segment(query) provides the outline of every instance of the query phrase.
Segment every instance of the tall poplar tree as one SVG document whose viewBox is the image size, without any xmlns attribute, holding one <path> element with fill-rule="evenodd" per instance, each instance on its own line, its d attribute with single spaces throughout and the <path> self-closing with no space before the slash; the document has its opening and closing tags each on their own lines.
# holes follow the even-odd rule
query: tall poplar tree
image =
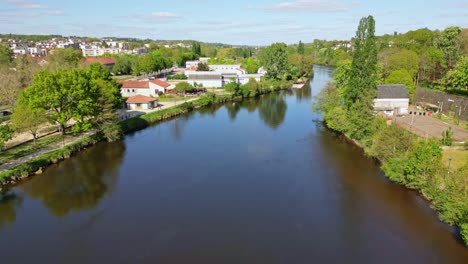
<svg viewBox="0 0 468 264">
<path fill-rule="evenodd" d="M 349 82 L 347 87 L 345 87 L 344 95 L 345 103 L 348 109 L 356 103 L 361 103 L 368 108 L 372 108 L 374 98 L 376 94 L 377 72 L 377 49 L 375 33 L 375 22 L 373 16 L 367 16 L 369 17 L 362 18 L 359 24 L 355 39 L 354 40 L 354 52 L 352 55 L 352 61 L 351 68 L 349 72 Z"/>
<path fill-rule="evenodd" d="M 350 136 L 359 140 L 372 136 L 375 130 L 373 109 L 374 99 L 376 96 L 376 86 L 378 78 L 377 57 L 377 49 L 375 33 L 375 22 L 373 16 L 369 16 L 361 19 L 354 41 L 354 52 L 352 56 L 351 68 L 346 72 L 347 76 L 347 83 L 341 88 L 343 96 L 344 107 L 347 111 L 347 119 L 349 122 L 348 132 Z"/>
</svg>

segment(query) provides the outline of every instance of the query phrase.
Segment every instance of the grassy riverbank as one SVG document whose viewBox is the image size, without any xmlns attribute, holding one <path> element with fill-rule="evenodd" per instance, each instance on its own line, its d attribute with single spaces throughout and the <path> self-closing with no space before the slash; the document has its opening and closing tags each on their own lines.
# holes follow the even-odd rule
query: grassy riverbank
<svg viewBox="0 0 468 264">
<path fill-rule="evenodd" d="M 354 115 L 350 110 L 344 109 L 340 102 L 339 91 L 331 84 L 319 94 L 316 108 L 323 112 L 323 117 L 326 124 L 331 129 L 344 134 L 364 149 L 367 155 L 380 161 L 382 165 L 382 169 L 390 180 L 406 187 L 417 191 L 429 201 L 434 209 L 438 212 L 441 220 L 451 225 L 459 227 L 461 235 L 466 245 L 468 244 L 468 160 L 464 159 L 466 150 L 443 155 L 440 140 L 420 138 L 395 125 L 388 125 L 384 119 L 378 116 L 371 116 L 366 121 L 368 125 L 365 129 L 365 134 L 358 133 L 362 127 L 356 127 L 355 121 L 348 117 Z M 444 161 L 449 155 L 453 159 L 449 172 L 448 164 Z"/>
<path fill-rule="evenodd" d="M 122 129 L 125 134 L 140 130 L 158 122 L 187 113 L 201 107 L 249 98 L 272 92 L 290 88 L 293 82 L 268 82 L 267 85 L 260 86 L 248 93 L 243 95 L 226 94 L 218 95 L 210 93 L 202 96 L 197 100 L 185 103 L 172 107 L 150 113 L 134 118 L 128 119 L 119 123 Z M 0 172 L 0 191 L 2 185 L 7 186 L 15 184 L 21 180 L 26 178 L 34 174 L 40 174 L 45 167 L 71 157 L 72 155 L 85 148 L 95 144 L 105 139 L 100 133 L 94 135 L 85 137 L 76 142 L 35 158 L 31 160 L 6 171 Z"/>
</svg>

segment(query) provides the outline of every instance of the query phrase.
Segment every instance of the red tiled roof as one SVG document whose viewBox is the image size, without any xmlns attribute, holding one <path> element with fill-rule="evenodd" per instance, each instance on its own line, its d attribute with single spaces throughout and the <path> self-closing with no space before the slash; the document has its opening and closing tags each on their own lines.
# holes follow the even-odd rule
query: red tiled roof
<svg viewBox="0 0 468 264">
<path fill-rule="evenodd" d="M 154 98 L 142 95 L 138 95 L 130 97 L 126 100 L 126 103 L 148 103 L 152 102 L 157 101 L 157 98 Z"/>
<path fill-rule="evenodd" d="M 170 86 L 170 84 L 166 82 L 159 79 L 157 79 L 149 81 L 152 82 L 152 83 L 164 88 L 166 88 Z"/>
<path fill-rule="evenodd" d="M 89 58 L 85 58 L 85 63 L 87 64 L 91 64 L 97 62 L 103 65 L 115 64 L 115 59 L 111 57 L 93 58 L 87 57 Z"/>
<path fill-rule="evenodd" d="M 123 81 L 122 83 L 122 87 L 120 88 L 149 88 L 149 82 L 147 81 Z"/>
</svg>

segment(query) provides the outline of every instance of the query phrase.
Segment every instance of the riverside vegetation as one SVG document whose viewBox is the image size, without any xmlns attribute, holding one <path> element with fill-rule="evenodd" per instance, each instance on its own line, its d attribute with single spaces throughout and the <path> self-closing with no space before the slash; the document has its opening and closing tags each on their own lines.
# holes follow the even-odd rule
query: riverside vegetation
<svg viewBox="0 0 468 264">
<path fill-rule="evenodd" d="M 264 64 L 265 69 L 275 69 L 275 74 L 271 74 L 259 82 L 252 78 L 246 85 L 231 84 L 226 87 L 227 94 L 219 95 L 208 93 L 197 100 L 147 114 L 117 123 L 116 110 L 121 107 L 123 100 L 119 91 L 118 85 L 110 76 L 110 71 L 98 64 L 93 64 L 86 68 L 73 68 L 69 70 L 59 69 L 52 72 L 44 70 L 37 73 L 32 84 L 20 92 L 18 101 L 15 107 L 12 120 L 24 120 L 15 116 L 29 116 L 33 114 L 38 118 L 28 118 L 29 122 L 20 122 L 14 123 L 13 128 L 29 131 L 36 139 L 37 127 L 46 120 L 58 124 L 64 136 L 65 126 L 71 119 L 75 120 L 72 130 L 75 135 L 94 130 L 96 133 L 64 147 L 33 159 L 25 163 L 0 173 L 0 185 L 13 184 L 35 172 L 40 173 L 44 167 L 70 157 L 73 153 L 105 139 L 112 141 L 118 140 L 122 134 L 142 129 L 157 122 L 191 111 L 195 108 L 261 95 L 267 93 L 290 88 L 295 80 L 309 78 L 313 72 L 311 66 L 309 72 L 297 67 L 289 62 L 285 44 L 279 43 L 265 48 L 261 60 Z M 5 128 L 5 135 L 11 138 L 12 130 L 9 126 L 3 124 L 0 128 Z M 189 87 L 180 90 L 181 94 L 193 88 L 186 83 L 179 83 Z M 306 66 L 304 57 L 300 56 L 302 68 Z M 279 60 L 272 60 L 276 56 Z"/>
<path fill-rule="evenodd" d="M 346 66 L 337 67 L 333 81 L 319 94 L 314 108 L 322 112 L 324 121 L 330 129 L 343 133 L 360 145 L 370 157 L 376 158 L 381 162 L 383 170 L 389 179 L 397 183 L 419 192 L 426 198 L 431 201 L 432 206 L 439 212 L 440 219 L 449 224 L 458 226 L 463 240 L 468 246 L 468 160 L 458 169 L 449 171 L 442 163 L 442 157 L 441 142 L 435 139 L 426 139 L 417 137 L 395 125 L 387 125 L 386 120 L 373 113 L 373 101 L 376 91 L 375 87 L 378 82 L 379 78 L 376 38 L 374 34 L 375 22 L 372 16 L 361 19 L 355 39 L 355 50 L 353 54 L 351 63 Z"/>
</svg>

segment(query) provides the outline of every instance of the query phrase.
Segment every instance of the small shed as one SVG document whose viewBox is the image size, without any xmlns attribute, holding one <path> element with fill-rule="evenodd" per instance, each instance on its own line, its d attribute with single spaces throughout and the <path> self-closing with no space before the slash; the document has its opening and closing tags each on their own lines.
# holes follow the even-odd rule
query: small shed
<svg viewBox="0 0 468 264">
<path fill-rule="evenodd" d="M 407 90 L 405 85 L 395 84 L 390 85 L 378 85 L 377 90 L 378 94 L 376 99 L 374 99 L 374 110 L 378 112 L 382 112 L 388 115 L 401 115 L 408 114 L 409 102 L 409 94 Z"/>
<path fill-rule="evenodd" d="M 157 98 L 150 97 L 142 95 L 135 95 L 137 96 L 128 97 L 126 101 L 127 109 L 134 110 L 150 110 L 156 107 L 157 107 Z"/>
</svg>

